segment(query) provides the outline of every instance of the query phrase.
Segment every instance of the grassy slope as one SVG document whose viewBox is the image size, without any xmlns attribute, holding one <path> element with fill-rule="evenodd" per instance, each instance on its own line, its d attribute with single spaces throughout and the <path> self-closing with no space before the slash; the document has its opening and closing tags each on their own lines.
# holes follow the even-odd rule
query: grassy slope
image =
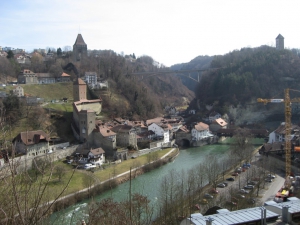
<svg viewBox="0 0 300 225">
<path fill-rule="evenodd" d="M 23 84 L 19 85 L 24 88 L 24 94 L 26 94 L 30 96 L 34 96 L 45 99 L 45 101 L 50 101 L 54 99 L 56 99 L 60 100 L 65 97 L 66 98 L 71 101 L 73 100 L 73 86 L 72 82 L 67 82 L 69 83 L 65 83 L 45 84 L 25 85 Z M 15 86 L 7 86 L 6 88 L 7 94 L 11 90 L 13 90 Z"/>
<path fill-rule="evenodd" d="M 69 83 L 57 83 L 53 84 L 33 85 L 21 85 L 24 89 L 24 93 L 28 94 L 32 96 L 36 96 L 45 99 L 45 101 L 51 101 L 52 99 L 56 99 L 60 100 L 63 98 L 67 98 L 72 101 L 73 99 L 73 89 L 72 82 L 67 82 Z"/>
<path fill-rule="evenodd" d="M 52 134 L 62 136 L 63 138 L 72 140 L 73 136 L 70 128 L 70 124 L 72 116 L 73 89 L 73 85 L 72 81 L 67 83 L 44 84 L 42 85 L 39 84 L 35 85 L 21 85 L 24 89 L 24 93 L 30 96 L 35 96 L 44 99 L 46 104 L 43 105 L 47 112 L 53 114 L 54 111 L 58 112 L 64 118 L 56 119 L 51 119 L 52 123 L 56 127 L 56 131 Z M 26 118 L 22 118 L 13 128 L 10 132 L 6 138 L 10 140 L 11 139 L 21 132 L 27 130 L 32 130 L 32 128 L 28 122 Z M 67 103 L 58 102 L 60 103 L 49 103 L 53 100 L 60 100 L 63 98 L 69 98 Z M 5 91 L 8 93 L 16 87 L 14 86 L 6 86 L 5 88 L 1 88 L 1 91 Z"/>
</svg>

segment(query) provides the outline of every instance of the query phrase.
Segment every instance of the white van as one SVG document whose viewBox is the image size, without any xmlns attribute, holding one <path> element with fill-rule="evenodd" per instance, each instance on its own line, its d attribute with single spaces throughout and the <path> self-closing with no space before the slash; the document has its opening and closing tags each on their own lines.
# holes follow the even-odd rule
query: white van
<svg viewBox="0 0 300 225">
<path fill-rule="evenodd" d="M 96 168 L 96 165 L 94 165 L 89 163 L 84 165 L 84 169 L 87 169 Z"/>
</svg>

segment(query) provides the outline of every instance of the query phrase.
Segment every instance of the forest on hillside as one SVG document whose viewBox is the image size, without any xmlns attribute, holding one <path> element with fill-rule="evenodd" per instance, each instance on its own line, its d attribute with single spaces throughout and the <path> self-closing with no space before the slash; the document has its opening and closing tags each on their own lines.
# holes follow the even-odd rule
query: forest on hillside
<svg viewBox="0 0 300 225">
<path fill-rule="evenodd" d="M 215 56 L 211 63 L 210 67 L 219 69 L 206 72 L 202 77 L 200 84 L 196 88 L 195 94 L 198 101 L 203 105 L 218 105 L 220 109 L 230 105 L 244 105 L 259 98 L 284 98 L 284 89 L 289 88 L 299 90 L 300 60 L 297 50 L 284 50 L 280 51 L 268 46 L 262 46 L 257 48 L 245 48 L 231 52 L 221 56 Z"/>
<path fill-rule="evenodd" d="M 214 57 L 205 55 L 205 56 L 200 55 L 190 61 L 191 62 L 186 63 L 182 63 L 173 65 L 169 68 L 172 70 L 193 70 L 197 69 L 202 70 L 211 68 L 210 67 L 211 61 L 212 61 Z M 183 76 L 177 75 L 181 80 L 184 85 L 187 86 L 190 90 L 195 91 L 196 85 L 197 87 L 197 82 L 187 77 Z M 197 80 L 198 79 L 198 73 L 196 72 L 192 72 L 188 74 L 191 77 Z M 199 75 L 200 75 L 200 79 L 204 72 L 201 72 Z"/>
<path fill-rule="evenodd" d="M 167 69 L 158 64 L 149 56 L 143 56 L 135 58 L 134 54 L 129 56 L 120 55 L 111 50 L 93 50 L 87 57 L 78 62 L 72 62 L 72 52 L 52 52 L 55 56 L 44 61 L 45 57 L 37 52 L 32 54 L 30 65 L 19 65 L 13 57 L 8 58 L 0 57 L 0 79 L 3 83 L 9 81 L 16 80 L 20 71 L 24 69 L 29 69 L 36 73 L 50 73 L 54 76 L 59 76 L 64 72 L 69 73 L 74 81 L 77 77 L 83 77 L 86 72 L 97 72 L 98 76 L 100 80 L 107 80 L 109 84 L 109 89 L 105 92 L 91 92 L 90 96 L 94 98 L 102 98 L 103 102 L 103 112 L 107 114 L 111 117 L 124 117 L 135 120 L 155 117 L 164 114 L 163 110 L 165 106 L 181 106 L 190 102 L 194 97 L 194 93 L 181 83 L 179 78 L 168 74 L 164 75 L 148 76 L 146 75 L 142 76 L 132 75 L 136 72 L 153 72 Z M 73 63 L 74 67 L 66 67 L 69 63 Z"/>
</svg>

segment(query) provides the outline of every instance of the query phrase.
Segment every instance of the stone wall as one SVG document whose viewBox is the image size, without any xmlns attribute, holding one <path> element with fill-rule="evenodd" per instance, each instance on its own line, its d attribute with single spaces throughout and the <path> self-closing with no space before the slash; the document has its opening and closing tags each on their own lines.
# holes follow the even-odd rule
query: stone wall
<svg viewBox="0 0 300 225">
<path fill-rule="evenodd" d="M 3 163 L 5 162 L 1 161 L 0 166 L 0 177 L 2 177 L 10 175 L 10 166 L 15 165 L 16 170 L 15 172 L 17 173 L 21 171 L 27 170 L 32 168 L 35 159 L 48 159 L 52 161 L 55 161 L 63 159 L 72 154 L 79 146 L 77 145 L 72 145 L 74 146 L 66 147 L 66 149 L 58 148 L 56 150 L 49 154 L 40 155 L 36 157 L 24 155 L 10 160 L 8 163 Z"/>
</svg>

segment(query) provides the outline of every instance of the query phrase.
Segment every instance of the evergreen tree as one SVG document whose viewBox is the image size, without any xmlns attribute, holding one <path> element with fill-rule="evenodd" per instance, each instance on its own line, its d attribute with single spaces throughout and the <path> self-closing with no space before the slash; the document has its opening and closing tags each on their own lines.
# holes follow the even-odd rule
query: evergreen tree
<svg viewBox="0 0 300 225">
<path fill-rule="evenodd" d="M 7 56 L 8 59 L 14 58 L 14 54 L 13 53 L 10 49 L 7 53 L 8 53 Z"/>
<path fill-rule="evenodd" d="M 57 50 L 57 56 L 61 56 L 62 54 L 62 49 L 59 47 Z"/>
</svg>

